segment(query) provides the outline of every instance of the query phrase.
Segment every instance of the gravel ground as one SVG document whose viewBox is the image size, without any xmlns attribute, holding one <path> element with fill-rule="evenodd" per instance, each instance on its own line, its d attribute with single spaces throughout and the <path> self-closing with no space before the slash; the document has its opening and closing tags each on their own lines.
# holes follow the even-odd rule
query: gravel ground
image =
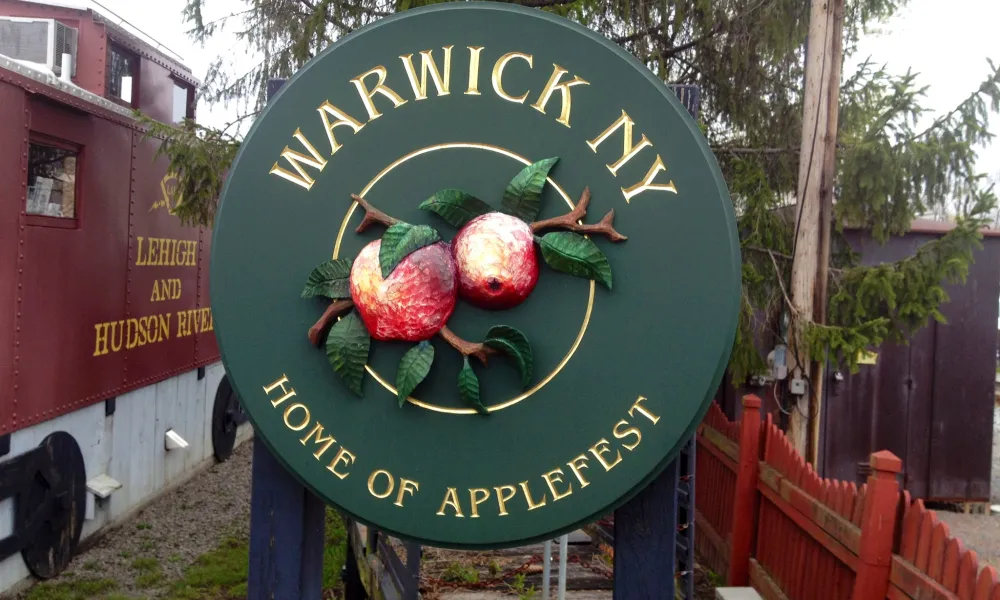
<svg viewBox="0 0 1000 600">
<path fill-rule="evenodd" d="M 939 519 L 948 525 L 951 535 L 960 538 L 966 548 L 974 550 L 978 556 L 980 566 L 990 565 L 1000 570 L 1000 514 L 985 515 L 965 514 L 938 510 Z"/>
<path fill-rule="evenodd" d="M 165 584 L 181 578 L 182 572 L 200 555 L 217 547 L 224 538 L 234 535 L 244 537 L 249 535 L 250 495 L 252 440 L 235 449 L 229 460 L 213 466 L 196 476 L 179 488 L 159 498 L 121 526 L 107 535 L 94 547 L 75 558 L 68 571 L 53 581 L 71 581 L 75 575 L 113 580 L 119 584 L 118 592 L 143 598 L 162 598 L 166 591 L 153 586 L 140 586 L 136 581 L 144 571 L 135 567 L 137 560 L 151 566 L 155 560 L 163 571 L 161 581 Z"/>
</svg>

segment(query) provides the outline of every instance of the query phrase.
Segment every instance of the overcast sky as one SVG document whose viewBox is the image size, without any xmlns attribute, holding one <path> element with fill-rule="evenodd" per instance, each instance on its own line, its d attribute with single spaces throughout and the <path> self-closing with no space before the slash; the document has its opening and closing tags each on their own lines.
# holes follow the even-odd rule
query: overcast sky
<svg viewBox="0 0 1000 600">
<path fill-rule="evenodd" d="M 877 63 L 886 63 L 891 71 L 901 73 L 911 68 L 920 74 L 920 83 L 929 86 L 927 106 L 936 112 L 949 111 L 984 78 L 988 69 L 986 57 L 1000 62 L 1000 46 L 996 23 L 1000 23 L 1000 2 L 993 0 L 911 0 L 910 6 L 885 26 L 883 33 L 869 36 L 862 42 L 862 52 L 843 68 L 845 73 L 852 73 L 854 64 L 870 54 Z M 182 21 L 181 12 L 187 0 L 161 0 L 138 3 L 133 0 L 96 0 L 182 56 L 198 78 L 202 78 L 212 60 L 218 55 L 243 56 L 234 52 L 235 40 L 231 35 L 220 36 L 205 47 L 196 46 L 185 36 L 187 27 Z M 232 119 L 234 110 L 202 104 L 198 107 L 199 122 L 219 127 Z M 245 8 L 241 0 L 206 0 L 206 21 Z M 980 170 L 994 176 L 1000 174 L 1000 142 L 980 151 Z M 995 116 L 990 129 L 1000 135 L 1000 116 Z M 99 6 L 93 7 L 100 12 L 108 12 Z"/>
</svg>

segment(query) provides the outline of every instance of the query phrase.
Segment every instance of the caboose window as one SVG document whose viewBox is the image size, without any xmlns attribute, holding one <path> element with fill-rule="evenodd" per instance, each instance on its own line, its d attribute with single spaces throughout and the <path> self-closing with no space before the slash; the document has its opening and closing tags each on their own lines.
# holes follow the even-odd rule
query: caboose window
<svg viewBox="0 0 1000 600">
<path fill-rule="evenodd" d="M 78 151 L 39 143 L 32 141 L 29 147 L 27 214 L 63 218 L 76 218 L 76 189 L 78 158 Z"/>
<path fill-rule="evenodd" d="M 174 81 L 173 86 L 172 123 L 179 123 L 186 119 L 194 119 L 192 97 L 193 87 Z"/>
<path fill-rule="evenodd" d="M 108 98 L 125 105 L 136 106 L 139 65 L 138 56 L 113 43 L 109 44 L 108 57 L 107 80 L 106 85 Z"/>
</svg>

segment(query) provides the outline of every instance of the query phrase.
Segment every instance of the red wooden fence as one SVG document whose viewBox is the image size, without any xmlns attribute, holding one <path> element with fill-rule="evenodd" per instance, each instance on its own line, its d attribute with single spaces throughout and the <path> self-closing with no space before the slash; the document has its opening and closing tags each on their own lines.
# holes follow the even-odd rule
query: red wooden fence
<svg viewBox="0 0 1000 600">
<path fill-rule="evenodd" d="M 742 421 L 730 422 L 714 404 L 698 430 L 696 548 L 703 563 L 717 573 L 725 574 L 729 585 L 752 585 L 768 600 L 1000 600 L 1000 583 L 992 566 L 980 571 L 975 553 L 964 549 L 961 541 L 950 536 L 947 527 L 920 501 L 911 504 L 909 494 L 899 492 L 897 477 L 903 467 L 899 459 L 887 451 L 871 454 L 872 475 L 860 490 L 855 484 L 820 478 L 793 448 L 769 417 L 762 423 L 759 398 L 746 396 Z"/>
</svg>

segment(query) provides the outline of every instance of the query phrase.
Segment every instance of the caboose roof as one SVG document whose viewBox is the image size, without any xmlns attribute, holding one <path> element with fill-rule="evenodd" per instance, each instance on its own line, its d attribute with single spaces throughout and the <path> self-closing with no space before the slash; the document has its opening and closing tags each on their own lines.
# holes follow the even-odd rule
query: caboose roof
<svg viewBox="0 0 1000 600">
<path fill-rule="evenodd" d="M 122 17 L 94 0 L 7 0 L 21 4 L 32 4 L 59 8 L 69 11 L 88 14 L 96 22 L 105 26 L 113 40 L 146 57 L 162 65 L 179 78 L 195 86 L 200 85 L 200 81 L 194 77 L 191 69 L 184 64 L 181 56 L 130 23 Z"/>
</svg>

